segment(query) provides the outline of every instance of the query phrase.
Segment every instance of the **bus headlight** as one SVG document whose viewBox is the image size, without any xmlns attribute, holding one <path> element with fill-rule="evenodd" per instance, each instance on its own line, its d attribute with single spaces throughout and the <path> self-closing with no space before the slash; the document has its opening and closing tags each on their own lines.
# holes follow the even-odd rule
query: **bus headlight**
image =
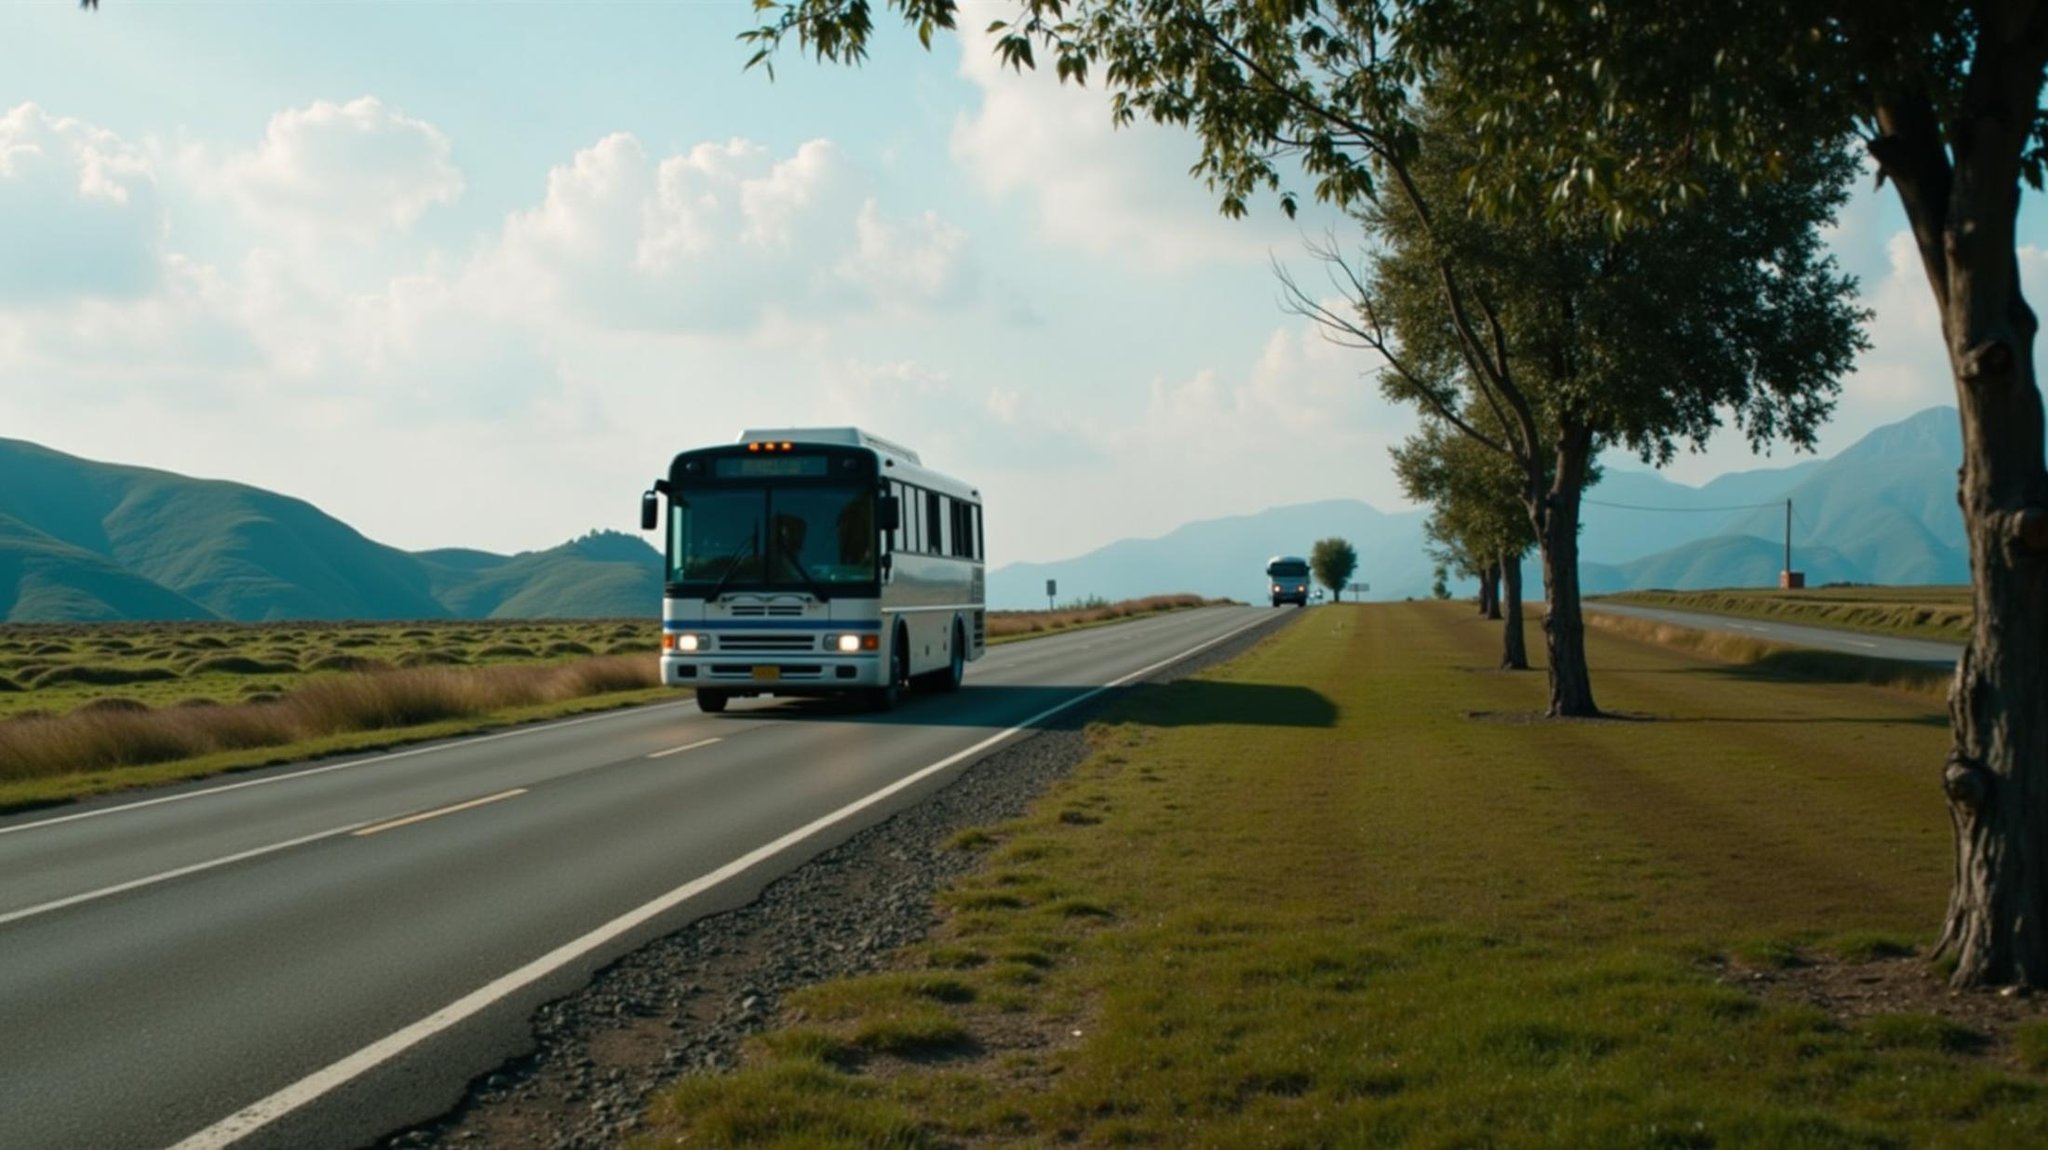
<svg viewBox="0 0 2048 1150">
<path fill-rule="evenodd" d="M 668 637 L 669 648 L 674 651 L 686 653 L 693 653 L 709 647 L 708 638 L 696 634 L 684 633 L 673 635 Z"/>
<path fill-rule="evenodd" d="M 857 653 L 861 651 L 874 651 L 879 649 L 879 637 L 875 635 L 847 634 L 825 635 L 825 645 L 828 650 L 840 653 Z"/>
</svg>

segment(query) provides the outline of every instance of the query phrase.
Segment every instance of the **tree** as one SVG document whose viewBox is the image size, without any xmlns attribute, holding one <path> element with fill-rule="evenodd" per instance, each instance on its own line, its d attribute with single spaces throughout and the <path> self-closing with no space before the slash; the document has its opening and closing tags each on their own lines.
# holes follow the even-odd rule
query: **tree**
<svg viewBox="0 0 2048 1150">
<path fill-rule="evenodd" d="M 2041 190 L 2048 143 L 2041 93 L 2048 70 L 2048 7 L 2037 0 L 1737 0 L 1695 7 L 1650 0 L 1609 0 L 1599 7 L 1493 0 L 1430 0 L 1409 5 L 1408 33 L 1473 78 L 1465 111 L 1494 180 L 1482 192 L 1494 205 L 1528 204 L 1534 193 L 1590 202 L 1623 222 L 1694 194 L 1693 174 L 1704 161 L 1750 184 L 1769 182 L 1790 158 L 1843 132 L 1854 132 L 1903 207 L 1941 324 L 1965 447 L 1957 494 L 1971 551 L 1973 630 L 1950 691 L 1951 745 L 1941 775 L 1955 834 L 1955 878 L 1936 954 L 1954 957 L 1956 986 L 2048 983 L 2048 694 L 2048 468 L 2043 457 L 2044 415 L 2033 349 L 2039 322 L 2020 288 L 2016 227 L 2022 182 Z M 1532 103 L 1576 109 L 1586 130 L 1544 142 L 1530 140 L 1510 122 Z"/>
<path fill-rule="evenodd" d="M 1409 114 L 1411 146 L 1379 163 L 1400 193 L 1356 209 L 1364 228 L 1382 247 L 1353 265 L 1331 243 L 1313 248 L 1345 302 L 1334 306 L 1281 274 L 1291 308 L 1318 321 L 1338 342 L 1372 351 L 1382 363 L 1381 390 L 1511 462 L 1543 564 L 1551 715 L 1597 715 L 1585 647 L 1578 574 L 1579 507 L 1600 450 L 1624 445 L 1648 461 L 1667 463 L 1682 442 L 1703 446 L 1729 411 L 1755 447 L 1782 437 L 1809 446 L 1862 339 L 1848 281 L 1823 253 L 1818 231 L 1842 200 L 1852 161 L 1842 149 L 1820 150 L 1789 162 L 1786 177 L 1743 195 L 1726 175 L 1709 175 L 1708 192 L 1673 212 L 1620 232 L 1593 212 L 1491 217 L 1468 210 L 1468 191 L 1479 156 L 1445 106 L 1457 102 L 1456 81 L 1435 82 Z"/>
<path fill-rule="evenodd" d="M 1456 562 L 1482 579 L 1482 598 L 1489 567 L 1501 585 L 1488 618 L 1504 618 L 1501 668 L 1515 670 L 1529 669 L 1524 631 L 1521 560 L 1536 543 L 1531 521 L 1522 503 L 1519 471 L 1505 458 L 1436 419 L 1425 419 L 1419 431 L 1391 452 L 1397 477 L 1408 497 L 1432 505 L 1424 532 L 1443 549 L 1439 556 L 1457 556 Z M 1472 412 L 1469 418 L 1484 419 L 1483 413 Z"/>
<path fill-rule="evenodd" d="M 1464 90 L 1466 61 L 1439 42 L 1406 34 L 1434 23 L 1460 33 L 1451 15 L 1517 0 L 1420 0 L 1388 4 L 1324 4 L 1310 0 L 1019 0 L 1016 20 L 1001 24 L 997 51 L 1018 68 L 1035 63 L 1035 45 L 1053 52 L 1060 78 L 1084 80 L 1098 65 L 1119 123 L 1141 116 L 1193 129 L 1204 149 L 1194 171 L 1216 191 L 1225 214 L 1242 215 L 1251 196 L 1270 189 L 1291 215 L 1298 195 L 1282 181 L 1293 163 L 1313 178 L 1315 196 L 1354 213 L 1369 228 L 1406 229 L 1406 280 L 1349 271 L 1354 300 L 1384 285 L 1408 284 L 1402 297 L 1436 318 L 1400 324 L 1398 337 L 1371 317 L 1324 309 L 1328 327 L 1384 354 L 1410 342 L 1434 341 L 1428 370 L 1383 372 L 1387 392 L 1459 424 L 1460 392 L 1484 397 L 1512 433 L 1490 443 L 1520 464 L 1545 566 L 1551 715 L 1597 715 L 1585 658 L 1577 579 L 1578 494 L 1595 453 L 1619 441 L 1662 463 L 1681 440 L 1701 445 L 1729 413 L 1755 445 L 1781 438 L 1809 445 L 1856 344 L 1852 310 L 1828 306 L 1849 286 L 1818 258 L 1813 226 L 1836 204 L 1845 170 L 1839 148 L 1809 148 L 1785 166 L 1799 177 L 1765 186 L 1793 188 L 1753 217 L 1731 180 L 1699 197 L 1692 229 L 1665 229 L 1665 248 L 1617 235 L 1605 216 L 1588 212 L 1524 213 L 1491 226 L 1465 210 L 1480 169 L 1445 156 L 1469 134 L 1453 113 L 1481 102 Z M 873 21 L 867 0 L 798 0 L 753 34 L 762 60 L 789 33 L 824 59 L 860 59 Z M 1533 149 L 1556 133 L 1578 130 L 1577 108 L 1538 105 L 1496 125 Z M 952 0 L 889 0 L 925 36 L 952 23 Z M 1551 277 L 1511 305 L 1500 293 L 1511 277 L 1480 254 L 1512 256 L 1521 270 Z M 1663 295 L 1646 301 L 1619 288 L 1628 276 L 1655 276 Z M 1590 320 L 1606 322 L 1597 345 L 1562 339 Z M 1560 282 L 1586 288 L 1577 299 L 1544 294 Z M 1593 306 L 1622 306 L 1626 317 L 1606 320 Z M 1755 356 L 1737 345 L 1746 337 L 1769 343 Z M 1707 245 L 1699 259 L 1679 245 L 1682 239 Z M 1686 336 L 1684 349 L 1659 346 L 1672 334 Z M 1706 303 L 1727 315 L 1688 313 Z M 1545 247 L 1553 228 L 1564 245 Z M 1320 301 L 1296 298 L 1311 313 Z"/>
<path fill-rule="evenodd" d="M 1340 601 L 1343 589 L 1357 569 L 1358 555 L 1352 544 L 1342 538 L 1330 537 L 1318 541 L 1313 545 L 1310 556 L 1310 567 L 1317 581 L 1332 592 L 1334 597 Z"/>
<path fill-rule="evenodd" d="M 2048 983 L 2048 779 L 2048 464 L 2043 461 L 2043 409 L 2032 354 L 2038 324 L 2020 289 L 2015 222 L 2022 180 L 2041 188 L 2048 133 L 2039 103 L 2048 59 L 2048 11 L 2039 0 L 1731 0 L 1707 6 L 1626 0 L 1580 5 L 1521 0 L 1398 0 L 1373 6 L 1365 34 L 1341 39 L 1410 71 L 1453 69 L 1466 81 L 1466 127 L 1484 155 L 1472 188 L 1483 207 L 1508 215 L 1590 203 L 1619 227 L 1700 195 L 1702 168 L 1728 170 L 1744 186 L 1771 181 L 1785 162 L 1854 131 L 1905 209 L 1945 336 L 1966 452 L 1958 492 L 1972 553 L 1973 631 L 1950 695 L 1952 743 L 1942 775 L 1956 834 L 1956 879 L 1937 952 L 1955 956 L 1954 984 Z M 1370 183 L 1326 132 L 1297 139 L 1320 195 Z M 1031 63 L 1030 36 L 1059 44 L 1065 4 L 1026 0 L 1002 51 L 1019 67 Z M 806 22 L 869 9 L 864 0 L 804 0 L 762 41 L 765 50 L 791 29 L 832 59 Z M 951 27 L 952 0 L 890 0 L 907 20 Z M 1205 150 L 1202 172 L 1260 170 L 1233 162 L 1228 146 Z M 1293 19 L 1315 10 L 1307 0 L 1262 5 L 1263 12 Z M 1377 107 L 1380 92 L 1360 90 L 1356 107 Z M 1077 72 L 1062 53 L 1060 76 L 1085 75 L 1086 53 Z M 1553 130 L 1526 130 L 1538 109 Z"/>
</svg>

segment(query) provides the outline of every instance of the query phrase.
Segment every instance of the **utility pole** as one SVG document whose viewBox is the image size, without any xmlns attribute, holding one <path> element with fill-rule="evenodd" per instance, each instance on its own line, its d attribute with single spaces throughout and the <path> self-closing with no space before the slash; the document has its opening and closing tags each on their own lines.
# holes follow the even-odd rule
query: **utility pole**
<svg viewBox="0 0 2048 1150">
<path fill-rule="evenodd" d="M 1793 501 L 1788 497 L 1785 502 L 1784 566 L 1781 572 L 1780 589 L 1799 589 L 1805 586 L 1803 573 L 1792 570 L 1791 539 L 1793 516 Z"/>
</svg>

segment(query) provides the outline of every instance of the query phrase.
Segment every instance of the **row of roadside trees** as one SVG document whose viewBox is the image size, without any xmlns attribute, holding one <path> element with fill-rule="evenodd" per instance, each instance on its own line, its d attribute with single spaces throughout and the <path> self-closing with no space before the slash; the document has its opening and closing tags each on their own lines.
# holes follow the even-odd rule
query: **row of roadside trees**
<svg viewBox="0 0 2048 1150">
<path fill-rule="evenodd" d="M 1958 493 L 1972 550 L 1976 627 L 1951 693 L 1952 748 L 1941 775 L 1956 829 L 1956 881 L 1941 941 L 1959 984 L 2048 983 L 2048 820 L 2048 472 L 2032 351 L 2036 322 L 2019 285 L 2015 224 L 2022 180 L 2040 187 L 2048 144 L 2039 98 L 2048 64 L 2048 0 L 1728 0 L 1709 6 L 1650 0 L 1384 0 L 1017 0 L 995 50 L 1018 69 L 1049 59 L 1060 81 L 1103 83 L 1112 117 L 1186 125 L 1204 146 L 1196 169 L 1233 217 L 1267 194 L 1291 215 L 1303 190 L 1344 212 L 1353 231 L 1313 248 L 1335 293 L 1305 289 L 1283 272 L 1289 305 L 1369 355 L 1383 392 L 1421 411 L 1424 431 L 1396 454 L 1403 481 L 1435 504 L 1434 536 L 1477 561 L 1533 544 L 1543 561 L 1551 715 L 1597 714 L 1579 610 L 1577 544 L 1580 500 L 1601 450 L 1622 446 L 1660 464 L 1730 424 L 1752 444 L 1811 445 L 1863 340 L 1852 284 L 1826 259 L 1820 239 L 1863 155 L 1904 207 L 1940 319 L 1956 387 L 1966 455 Z M 763 64 L 788 37 L 823 60 L 860 61 L 875 24 L 871 0 L 791 0 L 748 37 Z M 927 43 L 959 15 L 955 0 L 884 0 Z"/>
</svg>

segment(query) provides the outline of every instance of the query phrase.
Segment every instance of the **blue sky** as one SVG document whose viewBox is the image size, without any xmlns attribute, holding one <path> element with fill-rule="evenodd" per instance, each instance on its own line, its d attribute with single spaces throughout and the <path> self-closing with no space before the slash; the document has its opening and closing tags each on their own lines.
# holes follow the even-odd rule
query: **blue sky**
<svg viewBox="0 0 2048 1150">
<path fill-rule="evenodd" d="M 981 485 L 989 504 L 991 560 L 1053 560 L 1200 519 L 1337 496 L 1404 508 L 1385 459 L 1414 421 L 1377 397 L 1365 354 L 1335 347 L 1278 305 L 1272 258 L 1313 282 L 1302 229 L 1265 202 L 1246 221 L 1224 221 L 1187 170 L 1197 151 L 1187 137 L 1150 127 L 1112 132 L 1102 94 L 1001 71 L 978 34 L 940 39 L 928 55 L 891 26 L 864 68 L 823 67 L 786 53 L 774 79 L 744 71 L 745 1 L 631 3 L 193 2 L 110 0 L 94 15 L 63 1 L 0 5 L 0 321 L 0 434 L 93 458 L 246 482 L 307 499 L 380 541 L 407 548 L 542 549 L 597 527 L 633 529 L 638 495 L 676 449 L 730 440 L 742 427 L 859 424 L 917 447 L 929 463 Z M 1880 316 L 1820 453 L 1952 396 L 1928 294 L 1890 194 L 1863 189 L 1835 232 L 1835 247 Z M 1792 459 L 1757 460 L 1732 439 L 1669 470 L 1681 482 Z M 2029 201 L 2023 234 L 2042 243 L 2040 209 Z M 970 29 L 1007 10 L 970 3 Z M 2036 284 L 2043 254 L 2029 247 L 2022 264 Z"/>
</svg>

